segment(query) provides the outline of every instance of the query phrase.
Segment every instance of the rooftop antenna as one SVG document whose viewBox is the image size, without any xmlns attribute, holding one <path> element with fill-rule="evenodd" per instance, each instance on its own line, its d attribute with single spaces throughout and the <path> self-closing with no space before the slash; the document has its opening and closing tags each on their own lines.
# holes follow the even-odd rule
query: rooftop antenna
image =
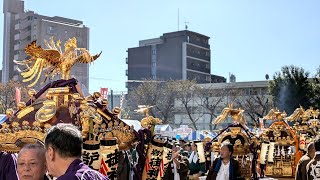
<svg viewBox="0 0 320 180">
<path fill-rule="evenodd" d="M 185 24 L 185 29 L 187 30 L 188 29 L 188 25 L 186 25 L 190 23 L 186 21 L 184 22 Z"/>
<path fill-rule="evenodd" d="M 179 30 L 179 7 L 178 9 L 178 32 Z"/>
</svg>

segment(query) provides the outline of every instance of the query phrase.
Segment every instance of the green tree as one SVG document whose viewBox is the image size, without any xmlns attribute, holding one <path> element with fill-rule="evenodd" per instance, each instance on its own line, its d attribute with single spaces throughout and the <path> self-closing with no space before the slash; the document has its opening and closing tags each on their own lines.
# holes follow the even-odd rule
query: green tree
<svg viewBox="0 0 320 180">
<path fill-rule="evenodd" d="M 270 90 L 273 97 L 273 102 L 275 107 L 277 107 L 281 110 L 285 110 L 289 115 L 300 105 L 304 107 L 309 107 L 310 103 L 310 96 L 312 93 L 312 87 L 308 79 L 309 75 L 309 72 L 306 72 L 303 68 L 294 66 L 285 66 L 281 68 L 281 72 L 276 72 L 273 77 L 273 81 L 270 81 Z"/>
<path fill-rule="evenodd" d="M 312 91 L 310 97 L 310 102 L 312 106 L 319 109 L 320 107 L 320 65 L 317 70 L 317 74 L 316 72 L 315 76 L 311 82 Z"/>
</svg>

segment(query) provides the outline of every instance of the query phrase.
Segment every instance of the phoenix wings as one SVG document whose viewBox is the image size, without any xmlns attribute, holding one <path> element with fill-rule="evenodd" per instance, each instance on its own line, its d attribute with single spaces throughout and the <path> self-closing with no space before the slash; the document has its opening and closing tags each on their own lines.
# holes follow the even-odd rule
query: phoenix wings
<svg viewBox="0 0 320 180">
<path fill-rule="evenodd" d="M 243 114 L 244 110 L 240 109 L 233 109 L 233 105 L 231 104 L 229 104 L 228 107 L 224 108 L 220 115 L 213 121 L 213 124 L 218 124 L 220 123 L 228 117 L 229 115 L 232 116 L 233 119 L 235 123 L 239 123 L 243 125 L 247 124 L 245 118 Z"/>
<path fill-rule="evenodd" d="M 24 79 L 23 82 L 27 82 L 34 81 L 28 86 L 30 87 L 34 86 L 40 78 L 42 70 L 46 70 L 46 79 L 48 77 L 52 78 L 57 74 L 62 74 L 62 79 L 69 79 L 72 66 L 76 63 L 90 63 L 97 59 L 101 54 L 101 52 L 93 56 L 89 53 L 89 51 L 83 48 L 78 48 L 76 38 L 69 39 L 64 46 L 64 52 L 62 52 L 61 47 L 61 41 L 59 40 L 55 43 L 52 37 L 49 42 L 44 40 L 47 49 L 43 49 L 41 46 L 37 46 L 36 41 L 34 41 L 27 45 L 25 49 L 24 48 L 25 52 L 30 58 L 27 60 L 18 61 L 14 60 L 16 64 L 25 66 L 26 68 L 23 70 L 18 69 L 21 73 Z"/>
</svg>

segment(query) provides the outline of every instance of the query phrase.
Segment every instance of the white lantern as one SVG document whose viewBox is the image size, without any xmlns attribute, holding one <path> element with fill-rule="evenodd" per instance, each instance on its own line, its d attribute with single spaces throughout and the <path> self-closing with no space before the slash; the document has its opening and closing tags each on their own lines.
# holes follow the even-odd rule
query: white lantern
<svg viewBox="0 0 320 180">
<path fill-rule="evenodd" d="M 275 142 L 270 142 L 269 147 L 268 158 L 268 162 L 274 162 L 274 154 L 275 146 Z"/>
<path fill-rule="evenodd" d="M 269 144 L 263 143 L 262 142 L 260 157 L 260 164 L 265 164 L 266 159 L 266 155 L 268 148 Z"/>
</svg>

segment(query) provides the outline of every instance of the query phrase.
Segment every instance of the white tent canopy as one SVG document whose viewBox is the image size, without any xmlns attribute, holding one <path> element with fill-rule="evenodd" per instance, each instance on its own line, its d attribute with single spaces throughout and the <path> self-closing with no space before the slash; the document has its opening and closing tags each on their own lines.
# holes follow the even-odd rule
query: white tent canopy
<svg viewBox="0 0 320 180">
<path fill-rule="evenodd" d="M 170 125 L 168 124 L 165 124 L 161 125 L 156 125 L 155 127 L 155 131 L 172 131 L 172 129 Z"/>
<path fill-rule="evenodd" d="M 7 118 L 6 114 L 0 114 L 0 124 L 1 124 L 7 120 Z"/>
<path fill-rule="evenodd" d="M 140 121 L 136 120 L 122 119 L 121 119 L 123 122 L 130 126 L 133 126 L 135 131 L 137 131 L 141 129 L 142 127 L 140 123 Z"/>
</svg>

